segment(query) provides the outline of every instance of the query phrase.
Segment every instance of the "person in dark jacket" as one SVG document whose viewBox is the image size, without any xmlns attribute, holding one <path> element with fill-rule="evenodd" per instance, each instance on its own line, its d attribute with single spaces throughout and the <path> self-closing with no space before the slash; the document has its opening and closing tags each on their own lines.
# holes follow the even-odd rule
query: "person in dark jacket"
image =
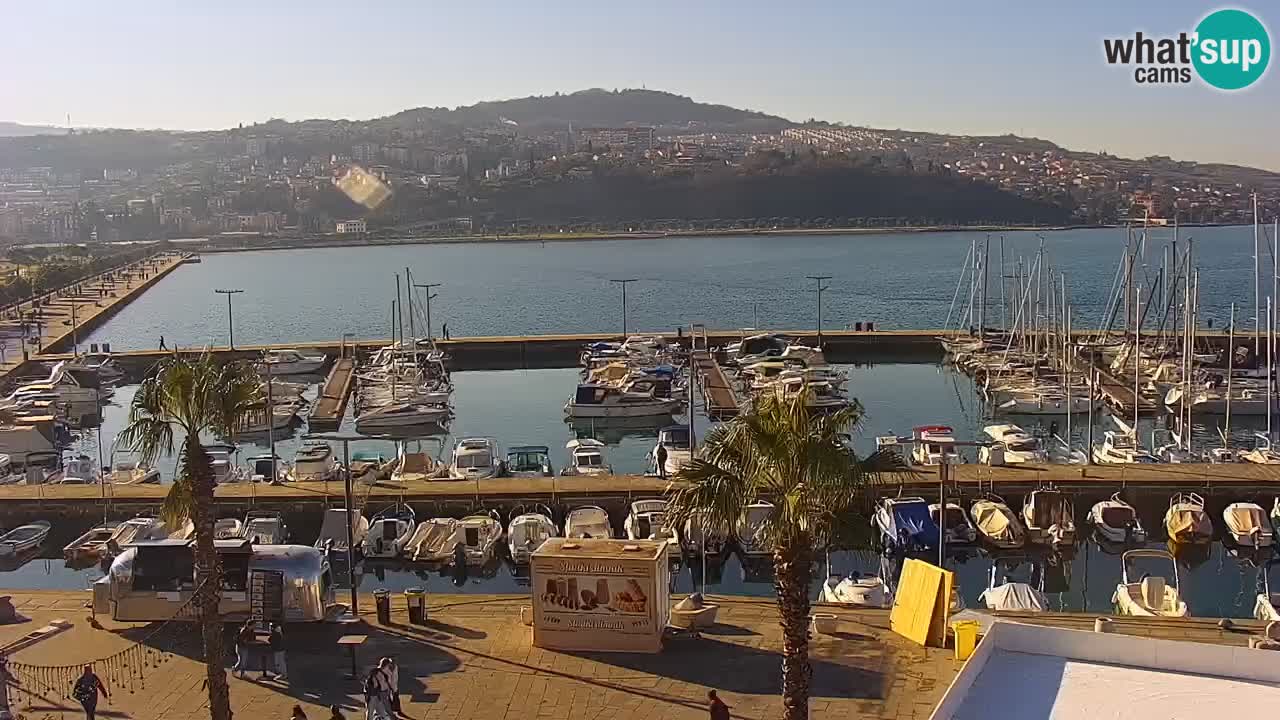
<svg viewBox="0 0 1280 720">
<path fill-rule="evenodd" d="M 273 654 L 273 662 L 277 680 L 287 680 L 287 670 L 284 639 L 282 628 L 280 623 L 273 623 L 271 627 L 271 632 L 269 641 L 270 647 Z"/>
<path fill-rule="evenodd" d="M 72 694 L 75 699 L 80 702 L 85 712 L 86 720 L 95 720 L 99 694 L 108 699 L 110 695 L 100 679 L 94 672 L 91 665 L 85 665 L 82 674 L 75 683 Z"/>
<path fill-rule="evenodd" d="M 730 720 L 729 708 L 718 696 L 715 690 L 710 690 L 708 693 L 709 703 L 708 707 L 710 716 L 710 720 Z"/>
<path fill-rule="evenodd" d="M 667 478 L 665 465 L 668 457 L 668 453 L 664 445 L 659 442 L 656 452 L 656 458 L 657 472 L 660 478 L 664 480 Z"/>
</svg>

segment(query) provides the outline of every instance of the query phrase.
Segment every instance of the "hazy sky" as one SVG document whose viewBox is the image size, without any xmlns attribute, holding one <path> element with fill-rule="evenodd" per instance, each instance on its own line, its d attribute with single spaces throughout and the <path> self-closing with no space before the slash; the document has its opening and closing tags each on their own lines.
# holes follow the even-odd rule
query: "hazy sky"
<svg viewBox="0 0 1280 720">
<path fill-rule="evenodd" d="M 1087 0 L 1050 3 L 915 0 L 911 2 L 704 0 L 626 2 L 496 0 L 441 3 L 424 0 L 177 0 L 0 0 L 4 37 L 0 119 L 61 125 L 69 112 L 74 125 L 188 129 L 224 127 L 272 118 L 370 118 L 417 106 L 456 106 L 479 101 L 596 87 L 647 87 L 803 120 L 811 117 L 868 126 L 964 133 L 1015 133 L 1046 138 L 1075 149 L 1249 164 L 1280 170 L 1280 79 L 1274 66 L 1254 88 L 1229 95 L 1194 84 L 1139 87 L 1128 69 L 1105 65 L 1102 38 L 1187 31 L 1219 4 L 1172 0 L 1159 3 Z M 1269 24 L 1274 46 L 1280 6 L 1262 3 L 1249 8 Z"/>
</svg>

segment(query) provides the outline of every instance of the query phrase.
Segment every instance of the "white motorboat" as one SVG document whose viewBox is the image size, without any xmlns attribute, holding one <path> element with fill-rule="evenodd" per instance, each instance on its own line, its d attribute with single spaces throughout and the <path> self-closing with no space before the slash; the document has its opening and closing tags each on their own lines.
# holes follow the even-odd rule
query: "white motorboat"
<svg viewBox="0 0 1280 720">
<path fill-rule="evenodd" d="M 96 381 L 96 377 L 86 377 L 87 373 L 78 374 L 69 370 L 67 361 L 61 361 L 54 365 L 48 378 L 41 382 L 25 384 L 20 386 L 9 396 L 0 401 L 0 407 L 13 407 L 23 399 L 38 395 L 52 394 L 63 402 L 82 405 L 96 404 L 101 400 L 111 397 L 113 390 L 109 387 L 103 386 Z"/>
<path fill-rule="evenodd" d="M 166 527 L 165 539 L 176 540 L 188 540 L 194 537 L 195 533 L 194 521 L 189 519 L 175 530 Z"/>
<path fill-rule="evenodd" d="M 404 556 L 413 561 L 433 563 L 448 561 L 451 557 L 458 541 L 458 520 L 444 517 L 430 519 L 419 523 L 403 549 Z"/>
<path fill-rule="evenodd" d="M 952 428 L 948 426 L 932 425 L 913 428 L 913 447 L 911 451 L 910 459 L 914 464 L 928 466 L 963 463 L 964 459 L 957 451 Z"/>
<path fill-rule="evenodd" d="M 592 438 L 570 440 L 566 445 L 566 449 L 570 452 L 570 463 L 561 474 L 565 475 L 607 475 L 612 474 L 612 468 L 606 461 L 604 454 L 605 443 Z"/>
<path fill-rule="evenodd" d="M 1016 549 L 1024 546 L 1027 533 L 1014 513 L 1002 499 L 993 495 L 976 500 L 972 505 L 970 512 L 973 521 L 984 542 L 998 549 Z"/>
<path fill-rule="evenodd" d="M 527 564 L 530 560 L 531 556 L 546 540 L 558 536 L 559 530 L 552 518 L 551 510 L 540 505 L 536 511 L 517 514 L 509 523 L 507 531 L 507 539 L 510 556 L 515 564 Z"/>
<path fill-rule="evenodd" d="M 1280 593 L 1274 593 L 1271 588 L 1270 577 L 1272 569 L 1280 564 L 1280 559 L 1270 559 L 1260 570 L 1261 581 L 1262 585 L 1256 599 L 1254 617 L 1265 622 L 1280 621 Z"/>
<path fill-rule="evenodd" d="M 1031 491 L 1024 504 L 1022 513 L 1029 543 L 1049 545 L 1056 547 L 1074 545 L 1076 530 L 1073 505 L 1069 497 L 1055 488 L 1044 488 Z"/>
<path fill-rule="evenodd" d="M 324 441 L 305 441 L 295 452 L 294 458 L 293 477 L 294 481 L 312 481 L 321 482 L 339 479 L 341 472 L 341 468 L 330 445 Z"/>
<path fill-rule="evenodd" d="M 125 373 L 109 353 L 88 353 L 77 357 L 67 362 L 66 369 L 70 371 L 78 370 L 96 375 L 99 381 L 105 383 L 116 382 L 124 377 Z"/>
<path fill-rule="evenodd" d="M 1100 464 L 1134 464 L 1159 463 L 1158 459 L 1144 449 L 1140 447 L 1134 434 L 1114 431 L 1104 431 L 1104 440 L 1092 448 L 1092 456 L 1094 461 Z"/>
<path fill-rule="evenodd" d="M 412 427 L 442 423 L 452 418 L 452 411 L 447 405 L 422 403 L 397 403 L 364 411 L 356 419 L 356 432 L 363 434 L 375 434 L 401 427 Z"/>
<path fill-rule="evenodd" d="M 1090 521 L 1098 535 L 1105 541 L 1118 544 L 1142 544 L 1146 542 L 1147 535 L 1133 506 L 1121 499 L 1118 491 L 1108 500 L 1100 501 L 1092 506 L 1089 516 Z"/>
<path fill-rule="evenodd" d="M 1025 432 L 1021 427 L 1011 424 L 995 424 L 984 427 L 983 431 L 1002 451 L 1003 464 L 1045 463 L 1048 459 L 1046 451 L 1038 439 Z M 979 462 L 986 464 L 994 464 L 992 446 L 981 446 L 979 450 Z"/>
<path fill-rule="evenodd" d="M 1250 502 L 1237 502 L 1227 505 L 1223 512 L 1223 517 L 1230 541 L 1241 547 L 1260 548 L 1270 547 L 1273 543 L 1274 535 L 1269 519 L 1260 505 Z"/>
<path fill-rule="evenodd" d="M 282 375 L 311 374 L 319 372 L 325 364 L 327 358 L 324 354 L 314 355 L 305 354 L 295 349 L 272 350 L 264 354 L 262 362 L 263 371 L 275 376 Z"/>
<path fill-rule="evenodd" d="M 1168 538 L 1173 542 L 1184 545 L 1208 544 L 1212 538 L 1212 524 L 1204 508 L 1204 499 L 1196 493 L 1177 493 L 1172 499 L 1164 519 Z"/>
<path fill-rule="evenodd" d="M 323 517 L 321 530 L 313 546 L 322 550 L 328 549 L 338 553 L 345 553 L 349 547 L 356 549 L 362 548 L 369 531 L 370 524 L 368 518 L 364 517 L 360 510 L 337 507 L 327 509 Z M 352 545 L 348 545 L 348 522 L 351 523 L 351 535 Z"/>
<path fill-rule="evenodd" d="M 497 477 L 500 473 L 502 462 L 499 457 L 496 442 L 490 438 L 462 438 L 455 444 L 449 471 L 451 477 L 471 480 Z"/>
<path fill-rule="evenodd" d="M 945 517 L 941 511 L 942 507 L 937 503 L 929 503 L 929 513 L 934 522 L 944 533 L 945 541 L 948 546 L 969 545 L 975 543 L 978 537 L 978 531 L 969 516 L 959 504 L 947 501 Z"/>
<path fill-rule="evenodd" d="M 6 485 L 15 484 L 25 479 L 25 474 L 14 470 L 11 458 L 6 454 L 0 453 L 0 485 Z"/>
<path fill-rule="evenodd" d="M 1188 617 L 1189 613 L 1185 601 L 1180 597 L 1178 567 L 1174 557 L 1166 551 L 1153 549 L 1127 550 L 1122 557 L 1122 578 L 1113 596 L 1113 602 L 1119 614 L 1129 616 L 1152 617 Z M 1166 561 L 1172 572 L 1172 586 L 1168 586 L 1166 578 L 1160 575 L 1144 575 L 1136 581 L 1135 562 L 1143 557 Z"/>
<path fill-rule="evenodd" d="M 1269 405 L 1265 388 L 1243 386 L 1233 389 L 1229 397 L 1225 388 L 1204 388 L 1195 390 L 1189 395 L 1192 414 L 1226 414 L 1229 406 L 1231 416 L 1255 416 L 1266 415 Z M 1184 404 L 1183 387 L 1175 386 L 1168 390 L 1164 400 L 1169 407 L 1177 408 Z"/>
<path fill-rule="evenodd" d="M 922 497 L 897 497 L 879 499 L 871 522 L 879 530 L 882 544 L 886 550 L 900 553 L 930 550 L 938 547 L 939 537 L 939 529 L 932 518 L 928 504 Z"/>
<path fill-rule="evenodd" d="M 821 588 L 821 601 L 825 603 L 856 607 L 886 608 L 892 604 L 892 596 L 880 577 L 872 576 L 864 576 L 856 574 L 848 577 L 829 576 Z"/>
<path fill-rule="evenodd" d="M 769 518 L 775 510 L 775 506 L 768 502 L 759 501 L 748 504 L 736 530 L 736 534 L 739 546 L 743 554 L 748 557 L 763 557 L 772 554 L 772 549 L 765 536 L 765 525 Z"/>
<path fill-rule="evenodd" d="M 996 561 L 991 564 L 988 588 L 980 594 L 979 600 L 987 609 L 1000 611 L 1043 612 L 1049 610 L 1049 599 L 1042 590 L 1026 582 L 1014 581 L 1009 574 L 1009 568 L 1004 567 L 1004 563 Z"/>
<path fill-rule="evenodd" d="M 624 522 L 624 530 L 627 538 L 634 540 L 661 540 L 668 542 L 667 549 L 669 554 L 679 554 L 680 547 L 675 531 L 665 521 L 667 501 L 659 499 L 634 500 L 630 505 L 630 510 Z"/>
<path fill-rule="evenodd" d="M 277 484 L 290 481 L 292 477 L 290 470 L 280 457 L 267 454 L 262 454 L 249 457 L 246 475 L 252 483 L 270 483 Z"/>
<path fill-rule="evenodd" d="M 365 558 L 391 559 L 400 557 L 405 547 L 416 530 L 417 524 L 414 512 L 409 506 L 405 505 L 391 508 L 378 514 L 370 521 L 369 530 L 363 544 Z"/>
<path fill-rule="evenodd" d="M 286 544 L 288 537 L 288 529 L 282 515 L 275 511 L 260 511 L 252 510 L 247 513 L 242 526 L 242 537 L 255 544 L 274 545 Z"/>
<path fill-rule="evenodd" d="M 107 523 L 90 529 L 64 547 L 63 551 L 64 560 L 69 563 L 100 560 L 108 553 L 108 542 L 115 533 L 117 525 L 116 523 Z"/>
<path fill-rule="evenodd" d="M 136 459 L 123 459 L 115 461 L 107 479 L 109 483 L 120 485 L 157 484 L 161 481 L 160 469 L 141 464 Z"/>
<path fill-rule="evenodd" d="M 660 473 L 667 477 L 672 477 L 682 469 L 693 457 L 691 445 L 691 434 L 687 425 L 672 425 L 659 430 L 658 440 L 650 454 L 651 461 L 657 471 L 658 449 L 662 448 L 665 452 L 665 461 Z"/>
<path fill-rule="evenodd" d="M 425 452 L 414 453 L 404 452 L 402 447 L 401 452 L 388 472 L 391 483 L 400 484 L 429 480 L 440 476 L 444 471 L 439 462 Z M 380 456 L 366 456 L 366 482 L 376 481 L 377 474 L 386 470 L 388 464 L 382 461 Z M 356 470 L 357 462 L 353 459 L 353 476 Z"/>
<path fill-rule="evenodd" d="M 236 518 L 220 518 L 215 521 L 214 526 L 214 533 L 215 539 L 236 539 L 242 537 L 244 529 L 242 521 Z"/>
<path fill-rule="evenodd" d="M 597 506 L 583 506 L 570 511 L 566 517 L 565 524 L 565 538 L 613 538 L 614 534 L 610 520 L 606 511 Z"/>
<path fill-rule="evenodd" d="M 673 415 L 683 407 L 683 401 L 676 398 L 657 398 L 652 391 L 642 392 L 635 390 L 631 384 L 621 388 L 602 385 L 583 384 L 578 386 L 574 396 L 567 401 L 564 407 L 564 414 L 570 417 L 591 418 L 657 417 Z"/>
<path fill-rule="evenodd" d="M 248 479 L 242 469 L 237 466 L 234 457 L 236 450 L 235 446 L 224 443 L 217 443 L 203 446 L 210 457 L 215 482 L 219 484 L 242 482 Z"/>
<path fill-rule="evenodd" d="M 0 537 L 0 556 L 11 556 L 35 549 L 41 545 L 47 537 L 51 529 L 51 523 L 42 520 L 20 526 Z"/>
<path fill-rule="evenodd" d="M 125 546 L 135 542 L 165 538 L 167 534 L 164 522 L 158 518 L 140 516 L 125 521 L 117 525 L 112 535 L 108 538 L 107 545 L 111 552 L 117 552 Z"/>
<path fill-rule="evenodd" d="M 505 475 L 511 477 L 553 477 L 555 473 L 550 458 L 548 446 L 516 446 L 508 449 L 503 467 Z"/>
<path fill-rule="evenodd" d="M 709 556 L 719 556 L 723 551 L 730 534 L 723 526 L 710 527 L 711 524 L 705 513 L 694 513 L 686 521 L 680 530 L 679 537 L 682 549 L 692 557 L 704 553 Z"/>
<path fill-rule="evenodd" d="M 462 518 L 458 523 L 458 534 L 466 555 L 466 565 L 471 566 L 482 566 L 489 562 L 493 555 L 495 548 L 502 538 L 504 527 L 495 512 L 488 515 L 473 515 Z"/>
<path fill-rule="evenodd" d="M 47 481 L 50 484 L 80 485 L 97 484 L 101 482 L 101 473 L 96 461 L 82 455 L 66 461 L 61 470 L 50 476 Z"/>
<path fill-rule="evenodd" d="M 298 414 L 300 406 L 290 403 L 283 403 L 273 405 L 269 416 L 266 407 L 260 407 L 252 409 L 245 413 L 238 431 L 241 435 L 255 435 L 284 430 L 294 424 L 299 418 Z"/>
<path fill-rule="evenodd" d="M 777 397 L 786 403 L 808 391 L 806 404 L 811 410 L 819 412 L 830 412 L 845 408 L 849 405 L 849 399 L 830 383 L 823 381 L 810 381 L 804 377 L 790 377 L 780 376 L 772 386 Z"/>
</svg>

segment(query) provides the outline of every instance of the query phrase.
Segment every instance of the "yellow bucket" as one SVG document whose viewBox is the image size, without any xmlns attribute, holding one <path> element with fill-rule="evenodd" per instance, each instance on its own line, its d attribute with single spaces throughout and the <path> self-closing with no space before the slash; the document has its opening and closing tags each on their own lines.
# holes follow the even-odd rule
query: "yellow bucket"
<svg viewBox="0 0 1280 720">
<path fill-rule="evenodd" d="M 955 639 L 955 656 L 957 660 L 967 660 L 972 654 L 976 646 L 978 633 L 980 629 L 980 622 L 973 620 L 957 621 L 952 623 Z"/>
</svg>

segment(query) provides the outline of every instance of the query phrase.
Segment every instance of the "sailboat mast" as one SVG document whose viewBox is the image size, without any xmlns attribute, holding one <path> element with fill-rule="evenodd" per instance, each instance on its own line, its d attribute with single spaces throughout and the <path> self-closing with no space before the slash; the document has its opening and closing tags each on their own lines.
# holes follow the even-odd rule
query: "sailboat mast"
<svg viewBox="0 0 1280 720">
<path fill-rule="evenodd" d="M 1000 288 L 1002 328 L 1007 334 L 1010 329 L 1009 309 L 1006 300 L 1006 287 L 1007 281 L 1005 255 L 1004 235 L 1000 236 Z"/>
<path fill-rule="evenodd" d="M 1274 381 L 1274 323 L 1275 316 L 1272 297 L 1267 298 L 1267 316 L 1268 320 L 1267 343 L 1267 435 L 1269 440 L 1272 433 L 1272 404 Z"/>
<path fill-rule="evenodd" d="M 1252 194 L 1253 216 L 1254 258 L 1255 310 L 1255 334 L 1254 353 L 1256 358 L 1260 353 L 1261 322 L 1260 283 L 1260 240 L 1258 218 L 1257 193 Z"/>
<path fill-rule="evenodd" d="M 988 269 L 989 259 L 989 243 L 990 237 L 988 233 L 984 242 L 982 262 L 981 293 L 981 301 L 979 311 L 979 337 L 985 336 L 986 322 L 986 310 L 988 290 L 989 273 Z"/>
<path fill-rule="evenodd" d="M 1234 338 L 1235 304 L 1232 303 L 1230 312 L 1228 342 L 1227 369 L 1227 391 L 1225 421 L 1225 430 L 1223 436 L 1224 447 L 1230 448 L 1230 431 L 1232 382 L 1234 358 Z"/>
<path fill-rule="evenodd" d="M 1134 415 L 1133 433 L 1136 444 L 1140 403 L 1139 386 L 1140 329 L 1138 320 L 1141 301 L 1141 286 L 1134 282 L 1134 343 L 1132 357 L 1134 368 L 1133 400 L 1134 404 Z"/>
</svg>

